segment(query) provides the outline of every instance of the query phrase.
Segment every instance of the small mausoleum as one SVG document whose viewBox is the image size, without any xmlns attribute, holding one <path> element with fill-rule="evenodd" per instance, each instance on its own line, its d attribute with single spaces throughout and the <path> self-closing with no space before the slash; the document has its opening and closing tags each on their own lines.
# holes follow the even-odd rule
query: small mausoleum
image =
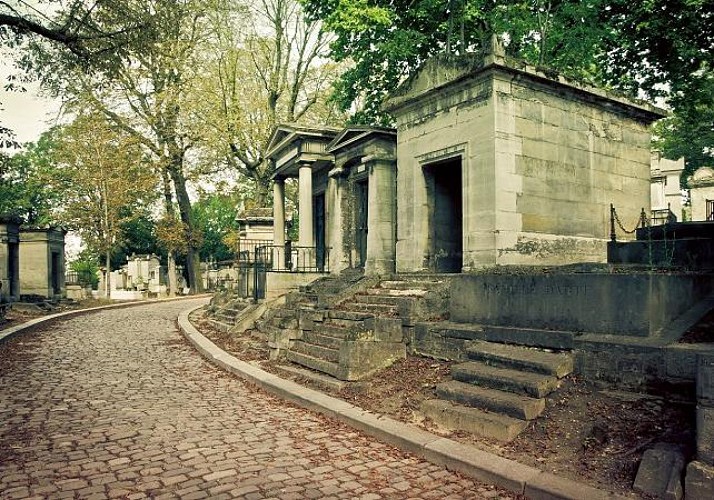
<svg viewBox="0 0 714 500">
<path fill-rule="evenodd" d="M 19 226 L 20 220 L 10 216 L 0 216 L 0 303 L 12 302 L 19 299 Z"/>
<path fill-rule="evenodd" d="M 20 295 L 37 296 L 52 300 L 64 298 L 65 292 L 65 264 L 64 255 L 66 230 L 59 228 L 47 228 L 45 229 L 22 229 L 20 233 L 19 254 L 19 267 L 20 289 Z"/>
<path fill-rule="evenodd" d="M 651 105 L 635 102 L 542 71 L 506 56 L 497 41 L 486 55 L 436 57 L 426 62 L 420 71 L 396 90 L 384 106 L 397 122 L 397 203 L 399 218 L 397 226 L 396 262 L 397 272 L 421 271 L 454 272 L 498 265 L 558 265 L 584 261 L 604 262 L 611 202 L 622 220 L 637 220 L 642 208 L 650 208 L 650 124 L 666 114 Z"/>
<path fill-rule="evenodd" d="M 299 194 L 299 240 L 291 249 L 305 263 L 314 258 L 314 268 L 321 271 L 337 272 L 349 268 L 363 268 L 372 274 L 393 273 L 395 268 L 396 208 L 396 130 L 389 128 L 351 126 L 341 130 L 330 128 L 321 129 L 283 125 L 276 128 L 271 140 L 268 156 L 274 164 L 274 211 L 275 225 L 274 240 L 277 247 L 284 245 L 284 183 L 286 178 L 297 177 Z"/>
<path fill-rule="evenodd" d="M 652 156 L 651 163 L 651 208 L 653 223 L 658 224 L 671 220 L 671 214 L 679 221 L 685 220 L 683 212 L 682 193 L 680 185 L 680 178 L 685 166 L 683 157 L 678 160 L 670 160 L 663 157 L 660 152 L 655 151 Z"/>
<path fill-rule="evenodd" d="M 714 168 L 708 167 L 699 167 L 688 180 L 688 186 L 690 189 L 691 213 L 691 219 L 694 221 L 714 221 Z"/>
</svg>

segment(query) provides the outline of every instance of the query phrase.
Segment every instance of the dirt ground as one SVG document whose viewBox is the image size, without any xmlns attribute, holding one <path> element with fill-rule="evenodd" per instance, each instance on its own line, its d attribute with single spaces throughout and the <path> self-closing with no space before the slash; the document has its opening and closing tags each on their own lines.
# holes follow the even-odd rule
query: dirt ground
<svg viewBox="0 0 714 500">
<path fill-rule="evenodd" d="M 504 443 L 435 427 L 433 423 L 420 417 L 418 409 L 422 400 L 435 397 L 435 387 L 440 381 L 448 379 L 450 363 L 426 358 L 410 356 L 366 380 L 349 384 L 340 391 L 317 388 L 361 407 L 426 429 L 432 432 L 474 445 L 479 448 L 558 475 L 637 498 L 642 498 L 631 489 L 642 454 L 647 449 L 660 442 L 677 444 L 689 457 L 694 451 L 695 409 L 693 405 L 676 404 L 653 396 L 622 392 L 601 390 L 571 375 L 564 379 L 559 390 L 548 397 L 546 411 L 512 442 Z M 241 359 L 255 361 L 268 371 L 276 371 L 277 362 L 269 360 L 266 344 L 251 331 L 239 336 L 226 334 L 215 329 L 198 312 L 190 319 L 200 331 L 221 347 Z M 311 381 L 303 377 L 292 377 L 299 383 L 311 386 Z"/>
</svg>

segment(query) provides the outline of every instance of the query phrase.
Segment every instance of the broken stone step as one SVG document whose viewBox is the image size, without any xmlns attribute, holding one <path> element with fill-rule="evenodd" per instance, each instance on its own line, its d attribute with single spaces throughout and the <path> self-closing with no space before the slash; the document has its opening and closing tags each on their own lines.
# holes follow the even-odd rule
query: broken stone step
<svg viewBox="0 0 714 500">
<path fill-rule="evenodd" d="M 477 361 L 471 361 L 451 366 L 451 377 L 458 381 L 510 392 L 521 394 L 537 398 L 542 398 L 558 388 L 558 381 L 556 377 L 536 373 L 496 367 Z"/>
<path fill-rule="evenodd" d="M 307 355 L 316 358 L 325 360 L 330 362 L 337 363 L 339 360 L 339 350 L 330 348 L 315 344 L 309 343 L 304 340 L 295 340 L 290 349 Z"/>
<path fill-rule="evenodd" d="M 220 331 L 225 332 L 229 331 L 233 324 L 222 321 L 215 318 L 208 318 L 207 320 L 212 326 Z"/>
<path fill-rule="evenodd" d="M 332 309 L 328 311 L 328 318 L 333 319 L 339 320 L 356 321 L 362 321 L 366 319 L 374 317 L 375 315 L 360 311 L 353 311 L 338 309 Z"/>
<path fill-rule="evenodd" d="M 374 315 L 379 315 L 396 316 L 398 312 L 398 307 L 394 305 L 368 303 L 354 302 L 350 302 L 342 305 L 345 311 L 362 312 L 368 312 Z"/>
<path fill-rule="evenodd" d="M 308 331 L 303 331 L 303 339 L 306 343 L 317 345 L 331 349 L 339 350 L 341 345 L 346 339 L 322 334 L 322 332 Z"/>
<path fill-rule="evenodd" d="M 462 404 L 467 406 L 504 414 L 516 418 L 524 420 L 531 420 L 537 418 L 545 408 L 545 398 L 538 399 L 498 390 L 452 380 L 437 385 L 436 391 L 439 398 Z"/>
<path fill-rule="evenodd" d="M 297 318 L 297 312 L 295 309 L 285 308 L 279 308 L 272 311 L 272 316 L 276 318 Z"/>
<path fill-rule="evenodd" d="M 313 370 L 327 374 L 338 379 L 343 380 L 341 367 L 336 363 L 313 357 L 303 353 L 291 350 L 287 350 L 285 354 L 288 360 L 299 365 Z"/>
<path fill-rule="evenodd" d="M 268 323 L 261 323 L 260 325 L 256 325 L 256 329 L 261 332 L 270 336 L 277 338 L 285 336 L 285 328 L 281 328 L 277 327 L 272 324 Z M 291 329 L 295 331 L 297 329 Z"/>
<path fill-rule="evenodd" d="M 400 297 L 388 295 L 368 294 L 358 294 L 353 296 L 352 300 L 357 303 L 374 304 L 387 305 L 397 307 L 399 306 L 400 301 L 407 300 L 409 299 L 406 297 Z"/>
<path fill-rule="evenodd" d="M 371 288 L 364 291 L 363 293 L 367 295 L 400 298 L 418 298 L 426 296 L 430 291 L 427 290 L 416 288 L 399 289 L 383 288 Z"/>
<path fill-rule="evenodd" d="M 418 289 L 422 290 L 426 289 L 430 289 L 434 287 L 443 285 L 445 281 L 436 279 L 407 279 L 405 280 L 388 280 L 382 281 L 379 285 L 379 287 L 384 289 L 399 290 Z"/>
<path fill-rule="evenodd" d="M 495 439 L 506 442 L 512 441 L 527 425 L 526 421 L 508 416 L 503 414 L 484 411 L 479 409 L 465 406 L 440 399 L 424 400 L 420 408 L 421 413 L 439 425 L 448 429 L 464 431 L 483 437 Z"/>
<path fill-rule="evenodd" d="M 497 343 L 504 343 L 535 347 L 547 348 L 563 350 L 569 350 L 573 348 L 573 340 L 576 334 L 574 332 L 495 326 L 491 325 L 469 324 L 450 322 L 428 323 L 429 329 L 441 331 L 444 337 L 468 340 L 484 340 Z"/>
<path fill-rule="evenodd" d="M 467 350 L 467 356 L 472 360 L 485 362 L 490 365 L 528 371 L 555 376 L 560 379 L 572 372 L 574 368 L 574 356 L 570 353 L 559 353 L 545 352 L 541 350 L 519 346 L 481 341 L 475 341 Z"/>
<path fill-rule="evenodd" d="M 352 323 L 347 326 L 340 324 L 335 324 L 331 322 L 324 323 L 315 327 L 314 331 L 320 334 L 326 335 L 338 338 L 342 340 L 353 340 L 357 333 L 365 330 L 363 323 Z"/>
</svg>

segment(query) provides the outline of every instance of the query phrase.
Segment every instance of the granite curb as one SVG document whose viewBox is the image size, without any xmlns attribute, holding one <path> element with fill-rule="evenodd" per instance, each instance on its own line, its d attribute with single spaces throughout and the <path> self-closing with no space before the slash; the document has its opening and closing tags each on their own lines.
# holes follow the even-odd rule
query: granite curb
<svg viewBox="0 0 714 500">
<path fill-rule="evenodd" d="M 221 368 L 257 385 L 271 393 L 306 408 L 338 419 L 372 436 L 399 448 L 413 453 L 431 462 L 482 481 L 500 486 L 533 499 L 568 499 L 577 500 L 585 498 L 591 500 L 627 498 L 571 480 L 559 477 L 543 471 L 431 433 L 406 423 L 364 410 L 347 402 L 281 378 L 233 356 L 222 350 L 198 331 L 189 321 L 189 314 L 203 306 L 199 306 L 181 312 L 178 319 L 178 325 L 183 334 L 205 358 Z"/>
<path fill-rule="evenodd" d="M 20 332 L 40 324 L 57 319 L 109 309 L 118 309 L 165 302 L 174 301 L 195 299 L 212 297 L 210 294 L 195 295 L 158 299 L 124 302 L 88 308 L 70 310 L 44 316 L 41 316 L 28 321 L 6 329 L 0 330 L 0 342 Z"/>
</svg>

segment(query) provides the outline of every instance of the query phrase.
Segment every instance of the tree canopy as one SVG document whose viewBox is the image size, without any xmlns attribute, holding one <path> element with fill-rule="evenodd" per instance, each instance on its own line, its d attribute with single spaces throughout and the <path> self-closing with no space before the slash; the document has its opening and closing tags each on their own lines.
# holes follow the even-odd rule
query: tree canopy
<svg viewBox="0 0 714 500">
<path fill-rule="evenodd" d="M 438 53 L 464 53 L 479 51 L 493 33 L 500 37 L 509 55 L 555 70 L 564 75 L 623 92 L 632 97 L 662 100 L 675 114 L 660 130 L 660 145 L 669 157 L 686 154 L 689 170 L 703 163 L 714 163 L 711 131 L 714 127 L 711 110 L 714 105 L 712 90 L 714 47 L 714 0 L 650 0 L 639 2 L 621 0 L 302 0 L 310 17 L 322 20 L 326 29 L 336 34 L 330 55 L 338 61 L 349 61 L 352 65 L 342 76 L 336 87 L 336 98 L 343 109 L 357 109 L 352 120 L 363 123 L 390 123 L 390 118 L 381 111 L 382 100 L 428 58 Z"/>
</svg>

